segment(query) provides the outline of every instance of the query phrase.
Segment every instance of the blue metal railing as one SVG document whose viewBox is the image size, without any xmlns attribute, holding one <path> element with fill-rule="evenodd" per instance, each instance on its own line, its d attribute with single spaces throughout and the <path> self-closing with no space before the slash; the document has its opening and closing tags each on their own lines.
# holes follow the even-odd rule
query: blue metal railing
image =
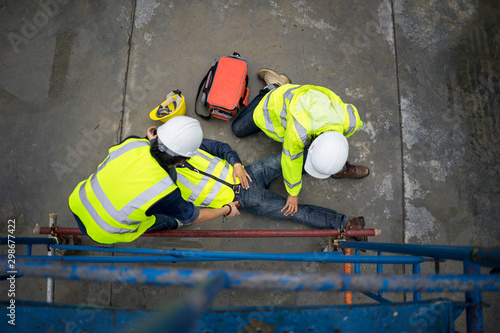
<svg viewBox="0 0 500 333">
<path fill-rule="evenodd" d="M 358 291 L 381 303 L 391 303 L 388 299 L 382 297 L 384 292 L 413 292 L 413 301 L 421 301 L 423 292 L 464 292 L 467 304 L 467 332 L 479 332 L 483 331 L 482 292 L 489 291 L 500 292 L 500 274 L 480 274 L 480 266 L 500 268 L 500 247 L 486 248 L 378 243 L 339 241 L 338 246 L 344 249 L 350 248 L 355 250 L 355 255 L 345 256 L 338 252 L 292 253 L 259 253 L 169 250 L 83 246 L 54 244 L 56 240 L 49 238 L 16 238 L 16 244 L 27 244 L 27 255 L 17 255 L 17 271 L 24 276 L 77 280 L 116 282 L 149 285 L 177 285 L 195 287 L 208 280 L 213 288 L 201 287 L 198 292 L 205 295 L 207 302 L 203 303 L 202 309 L 206 307 L 215 296 L 215 292 L 225 289 L 276 290 L 294 291 L 301 290 L 330 291 Z M 334 274 L 296 274 L 190 269 L 123 267 L 96 265 L 106 263 L 182 262 L 205 261 L 226 261 L 229 260 L 261 260 L 339 263 L 354 263 L 354 275 Z M 60 257 L 31 255 L 31 246 L 36 244 L 49 245 L 51 249 L 100 252 L 112 252 L 134 256 L 74 256 Z M 464 274 L 454 275 L 439 275 L 438 263 L 445 260 L 463 261 Z M 384 275 L 383 264 L 412 264 L 412 275 Z M 421 276 L 421 264 L 426 262 L 436 262 L 436 275 Z M 361 274 L 360 263 L 376 265 L 376 274 Z M 181 307 L 189 313 L 200 313 L 200 308 L 190 309 L 187 301 Z M 375 255 L 360 255 L 359 250 L 375 250 Z M 1 256 L 0 261 L 5 267 L 7 263 L 7 256 Z M 7 245 L 7 238 L 0 238 L 0 245 Z M 171 325 L 178 321 L 181 316 L 173 316 Z M 382 255 L 388 252 L 395 255 Z M 212 294 L 207 295 L 209 288 Z"/>
<path fill-rule="evenodd" d="M 429 257 L 441 260 L 455 260 L 462 261 L 467 260 L 475 263 L 481 266 L 488 267 L 500 267 L 500 246 L 484 248 L 478 247 L 465 247 L 453 246 L 431 245 L 402 244 L 382 243 L 357 242 L 347 241 L 339 241 L 339 247 L 344 248 L 352 248 L 360 250 L 370 250 L 391 253 L 404 254 L 416 256 Z"/>
<path fill-rule="evenodd" d="M 389 276 L 374 274 L 363 274 L 347 275 L 341 274 L 271 273 L 247 271 L 236 271 L 197 269 L 118 267 L 85 263 L 71 263 L 33 258 L 27 258 L 19 262 L 17 269 L 26 276 L 35 277 L 51 277 L 67 280 L 128 283 L 146 285 L 169 286 L 194 286 L 198 283 L 220 273 L 224 274 L 229 280 L 228 289 L 277 290 L 295 291 L 300 290 L 329 291 L 362 291 L 385 292 L 458 292 L 493 291 L 500 291 L 500 275 L 466 275 L 419 276 L 413 275 Z M 3 259 L 0 263 L 5 264 Z"/>
</svg>

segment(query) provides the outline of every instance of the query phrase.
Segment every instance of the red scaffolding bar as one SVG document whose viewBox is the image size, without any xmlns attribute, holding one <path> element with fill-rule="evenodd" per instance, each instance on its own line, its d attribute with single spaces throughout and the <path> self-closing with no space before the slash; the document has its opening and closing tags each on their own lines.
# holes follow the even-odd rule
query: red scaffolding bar
<svg viewBox="0 0 500 333">
<path fill-rule="evenodd" d="M 261 230 L 161 230 L 146 232 L 141 237 L 208 237 L 225 238 L 229 237 L 244 238 L 257 238 L 280 237 L 339 237 L 342 233 L 345 237 L 368 236 L 379 236 L 382 232 L 378 229 L 374 229 L 352 230 L 347 230 Z M 56 227 L 55 232 L 59 235 L 82 235 L 82 232 L 77 228 L 68 228 Z M 34 229 L 35 234 L 52 234 L 51 227 L 42 227 L 38 226 Z"/>
</svg>

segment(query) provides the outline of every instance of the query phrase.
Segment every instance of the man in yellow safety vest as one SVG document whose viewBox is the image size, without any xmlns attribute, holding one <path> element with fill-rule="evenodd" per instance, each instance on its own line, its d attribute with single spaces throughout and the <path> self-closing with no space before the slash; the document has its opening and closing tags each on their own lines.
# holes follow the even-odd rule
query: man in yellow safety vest
<svg viewBox="0 0 500 333">
<path fill-rule="evenodd" d="M 232 130 L 235 135 L 240 138 L 262 131 L 275 140 L 282 143 L 281 163 L 284 181 L 288 194 L 287 202 L 281 211 L 286 215 L 292 215 L 297 212 L 298 202 L 298 195 L 302 186 L 302 175 L 303 169 L 313 177 L 323 179 L 330 177 L 360 179 L 369 175 L 369 169 L 363 166 L 350 164 L 347 160 L 349 148 L 346 138 L 352 135 L 357 129 L 363 125 L 355 105 L 344 103 L 338 96 L 328 89 L 323 87 L 310 85 L 292 85 L 290 80 L 286 75 L 277 73 L 269 69 L 261 69 L 258 73 L 259 78 L 265 81 L 266 86 L 252 102 L 237 116 L 232 125 Z M 308 151 L 307 158 L 304 158 L 304 151 Z"/>
<path fill-rule="evenodd" d="M 230 217 L 239 214 L 235 203 L 213 209 L 199 209 L 182 198 L 181 193 L 170 174 L 176 165 L 184 163 L 187 159 L 195 156 L 203 138 L 202 130 L 199 122 L 191 117 L 179 116 L 169 120 L 157 129 L 153 127 L 149 128 L 145 139 L 133 136 L 110 148 L 107 158 L 98 166 L 97 171 L 86 180 L 79 183 L 69 197 L 69 208 L 73 213 L 81 231 L 97 242 L 107 244 L 132 241 L 148 230 L 173 229 L 193 223 L 202 223 L 224 215 Z"/>
</svg>

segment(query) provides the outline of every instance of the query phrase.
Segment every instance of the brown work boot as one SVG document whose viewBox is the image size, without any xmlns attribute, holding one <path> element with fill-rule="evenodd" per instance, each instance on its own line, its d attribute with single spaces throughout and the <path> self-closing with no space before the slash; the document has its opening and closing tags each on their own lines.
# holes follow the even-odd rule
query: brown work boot
<svg viewBox="0 0 500 333">
<path fill-rule="evenodd" d="M 291 83 L 291 81 L 286 75 L 282 74 L 279 75 L 274 71 L 270 69 L 263 68 L 258 71 L 258 77 L 266 83 L 266 86 L 273 84 L 280 86 Z"/>
<path fill-rule="evenodd" d="M 365 225 L 364 217 L 358 217 L 351 219 L 346 222 L 346 229 L 360 230 L 364 229 Z M 367 242 L 368 238 L 367 236 L 359 236 L 355 237 L 351 237 L 355 240 L 358 241 L 363 241 Z"/>
<path fill-rule="evenodd" d="M 331 176 L 336 179 L 341 178 L 345 178 L 360 179 L 364 178 L 368 176 L 370 172 L 368 168 L 364 166 L 358 165 L 353 165 L 348 162 L 346 162 L 342 170 Z"/>
</svg>

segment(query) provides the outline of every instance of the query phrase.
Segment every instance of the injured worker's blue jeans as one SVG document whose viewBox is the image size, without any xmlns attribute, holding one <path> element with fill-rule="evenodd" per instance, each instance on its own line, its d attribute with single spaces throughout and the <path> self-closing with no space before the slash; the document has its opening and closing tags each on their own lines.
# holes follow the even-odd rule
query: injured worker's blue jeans
<svg viewBox="0 0 500 333">
<path fill-rule="evenodd" d="M 298 205 L 298 211 L 292 217 L 291 215 L 285 216 L 281 210 L 286 204 L 286 199 L 268 189 L 272 181 L 279 177 L 282 173 L 281 164 L 281 153 L 267 157 L 245 168 L 252 180 L 249 184 L 249 190 L 241 189 L 239 197 L 239 203 L 245 208 L 240 211 L 279 220 L 287 220 L 303 224 L 313 228 L 326 229 L 346 228 L 346 216 L 330 209 L 311 205 Z"/>
</svg>

